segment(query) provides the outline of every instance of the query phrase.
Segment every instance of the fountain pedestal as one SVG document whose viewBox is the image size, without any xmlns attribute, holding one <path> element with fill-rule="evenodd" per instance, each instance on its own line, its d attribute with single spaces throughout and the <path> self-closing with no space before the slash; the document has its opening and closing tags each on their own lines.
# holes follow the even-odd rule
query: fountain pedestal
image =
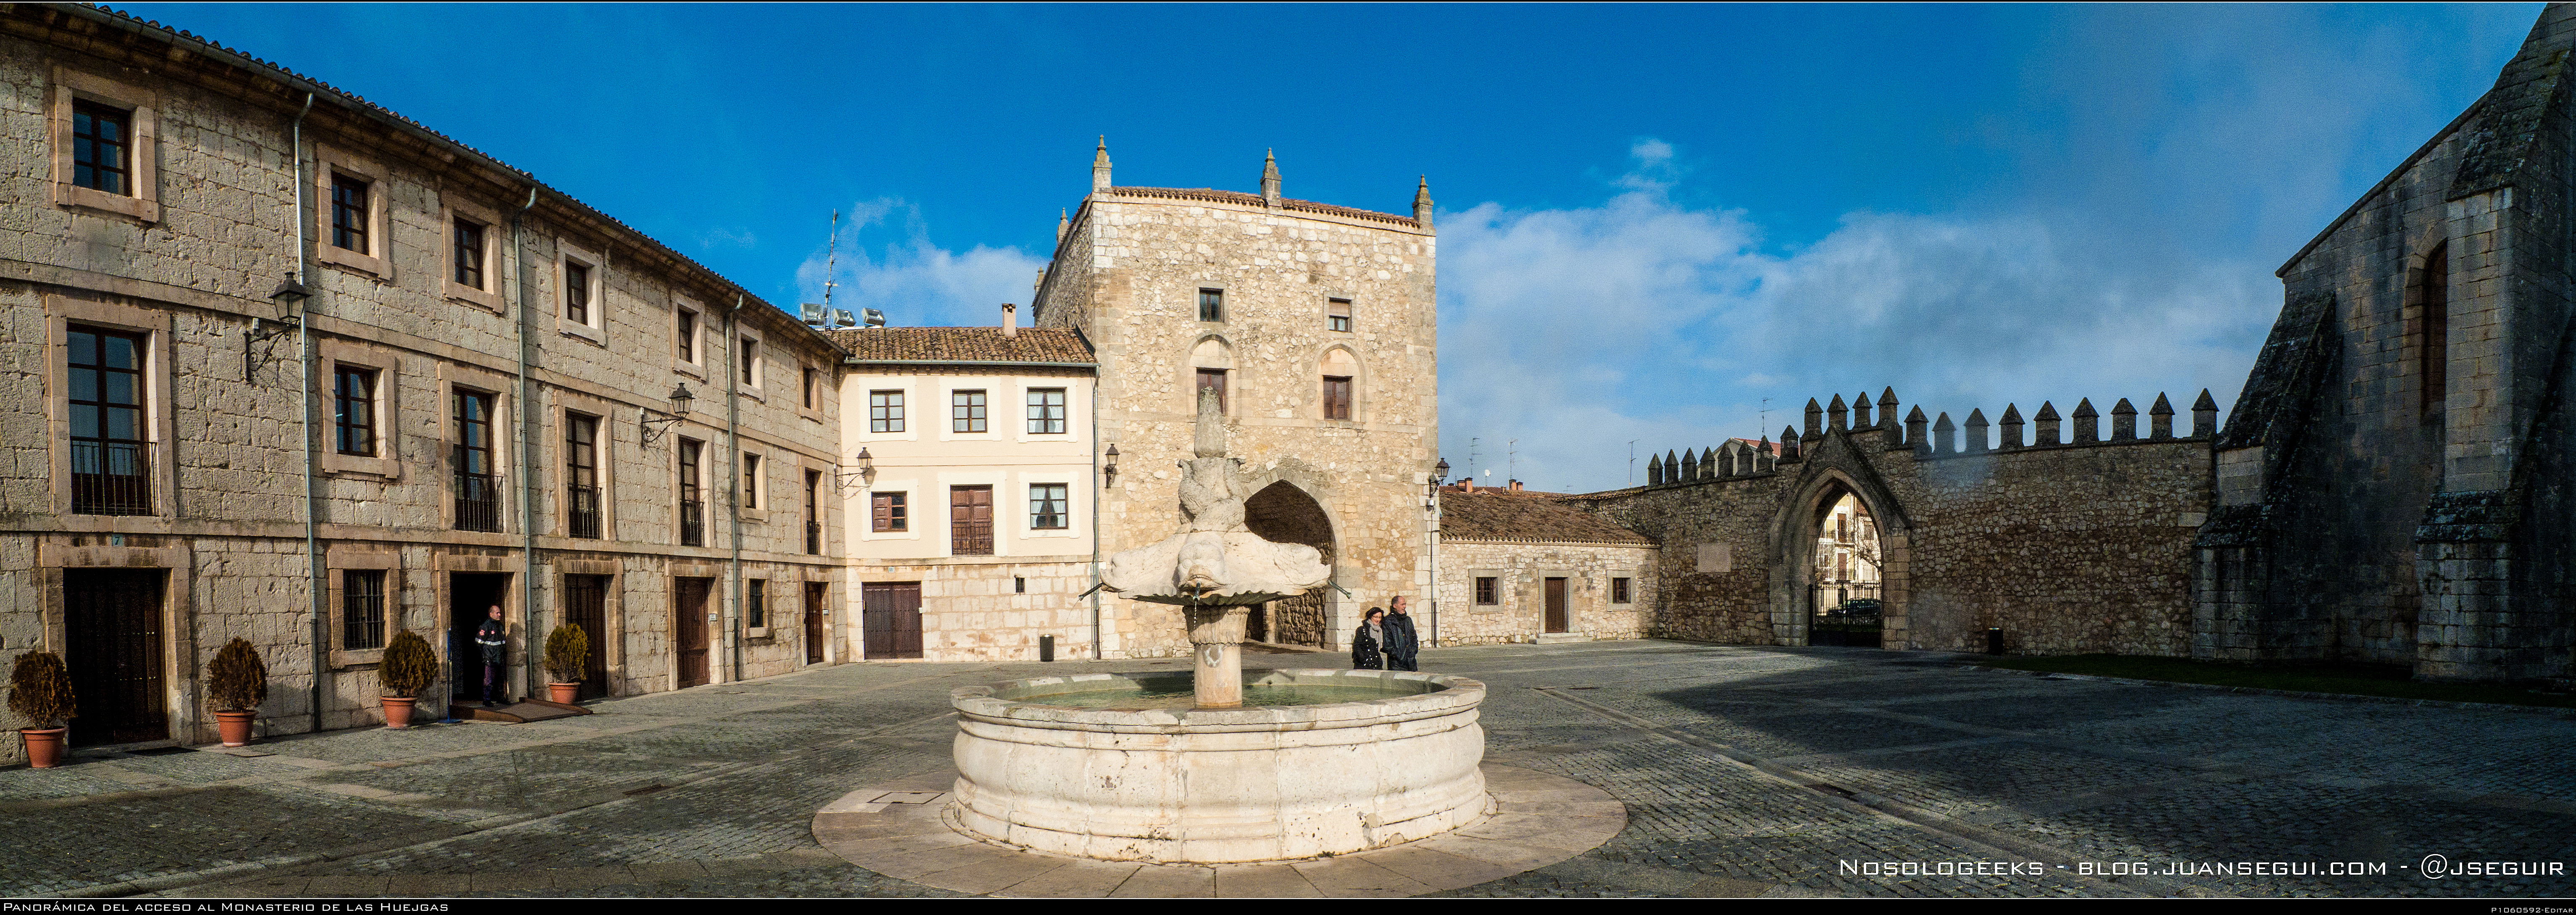
<svg viewBox="0 0 2576 915">
<path fill-rule="evenodd" d="M 1189 606 L 1184 608 L 1189 626 L 1189 639 L 1194 647 L 1194 690 L 1197 707 L 1207 709 L 1241 707 L 1243 698 L 1242 681 L 1241 645 L 1247 630 L 1249 608 L 1245 606 Z"/>
</svg>

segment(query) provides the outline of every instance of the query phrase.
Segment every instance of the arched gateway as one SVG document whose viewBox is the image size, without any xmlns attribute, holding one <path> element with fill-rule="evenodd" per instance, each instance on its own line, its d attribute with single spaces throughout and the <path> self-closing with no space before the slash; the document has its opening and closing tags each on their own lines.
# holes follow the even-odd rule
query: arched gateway
<svg viewBox="0 0 2576 915">
<path fill-rule="evenodd" d="M 1770 595 L 1775 643 L 1790 645 L 1869 645 L 1898 649 L 1914 647 L 1908 611 L 1911 525 L 1905 510 L 1843 432 L 1835 429 L 1811 449 L 1799 466 L 1798 478 L 1781 504 L 1772 526 Z"/>
<path fill-rule="evenodd" d="M 1328 567 L 1336 561 L 1332 521 L 1317 500 L 1295 484 L 1280 479 L 1257 491 L 1245 504 L 1245 524 L 1251 532 L 1273 542 L 1296 543 L 1317 548 Z M 1307 593 L 1256 607 L 1249 622 L 1247 638 L 1258 641 L 1327 648 L 1327 588 L 1310 589 Z"/>
</svg>

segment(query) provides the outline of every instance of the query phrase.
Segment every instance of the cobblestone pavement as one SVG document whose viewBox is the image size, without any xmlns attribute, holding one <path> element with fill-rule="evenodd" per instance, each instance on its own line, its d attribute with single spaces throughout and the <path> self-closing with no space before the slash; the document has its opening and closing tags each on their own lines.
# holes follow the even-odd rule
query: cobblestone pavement
<svg viewBox="0 0 2576 915">
<path fill-rule="evenodd" d="M 1630 806 L 1629 828 L 1603 847 L 1541 869 L 1442 896 L 2055 896 L 2059 895 L 2576 896 L 2576 759 L 2576 715 L 2557 711 L 2493 711 L 2247 695 L 1964 670 L 1961 657 L 1858 649 L 1751 648 L 1639 642 L 1431 649 L 1424 667 L 1486 680 L 1489 759 L 1598 785 Z M 242 756 L 213 751 L 143 756 L 81 755 L 59 770 L 0 769 L 2 895 L 246 896 L 951 896 L 838 862 L 809 833 L 813 812 L 851 789 L 944 767 L 953 726 L 945 699 L 951 687 L 1047 672 L 1173 669 L 1177 660 L 1013 665 L 855 664 L 596 704 L 594 716 L 522 725 L 473 723 L 263 739 Z M 2423 876 L 2418 862 L 2435 853 L 2452 862 L 2539 862 L 2542 874 Z M 1249 655 L 1248 667 L 1304 667 L 1333 655 Z"/>
</svg>

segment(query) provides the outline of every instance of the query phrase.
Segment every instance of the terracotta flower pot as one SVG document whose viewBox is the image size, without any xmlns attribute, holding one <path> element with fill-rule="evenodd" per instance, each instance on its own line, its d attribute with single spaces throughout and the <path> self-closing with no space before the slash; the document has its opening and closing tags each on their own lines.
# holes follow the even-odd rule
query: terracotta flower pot
<svg viewBox="0 0 2576 915">
<path fill-rule="evenodd" d="M 52 768 L 58 765 L 63 749 L 68 727 L 21 729 L 31 768 Z"/>
<path fill-rule="evenodd" d="M 216 711 L 222 745 L 226 747 L 241 747 L 251 741 L 255 722 L 258 714 L 255 710 L 241 711 Z"/>
<path fill-rule="evenodd" d="M 581 685 L 579 682 L 553 682 L 548 683 L 551 701 L 561 704 L 571 704 L 576 702 L 579 689 Z"/>
<path fill-rule="evenodd" d="M 381 697 L 386 725 L 389 728 L 399 729 L 408 728 L 417 699 L 409 697 Z"/>
</svg>

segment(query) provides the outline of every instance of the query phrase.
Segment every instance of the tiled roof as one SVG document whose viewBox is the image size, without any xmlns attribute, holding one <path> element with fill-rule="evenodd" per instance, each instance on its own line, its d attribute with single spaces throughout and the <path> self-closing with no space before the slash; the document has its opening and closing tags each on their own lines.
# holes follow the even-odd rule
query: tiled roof
<svg viewBox="0 0 2576 915">
<path fill-rule="evenodd" d="M 824 334 L 860 361 L 1011 362 L 1094 364 L 1091 350 L 1073 329 L 1020 328 L 1014 336 L 1004 337 L 998 327 L 977 326 L 971 327 L 894 327 L 834 329 Z"/>
<path fill-rule="evenodd" d="M 1441 538 L 1445 541 L 1579 543 L 1653 547 L 1656 541 L 1621 527 L 1598 515 L 1573 508 L 1553 499 L 1531 498 L 1525 495 L 1484 492 L 1466 493 L 1444 491 L 1441 495 Z"/>
<path fill-rule="evenodd" d="M 1111 187 L 1110 193 L 1123 196 L 1208 201 L 1260 207 L 1265 205 L 1265 199 L 1257 194 L 1202 188 L 1121 187 Z M 1287 210 L 1337 216 L 1368 221 L 1385 222 L 1407 227 L 1420 228 L 1420 222 L 1410 217 L 1296 199 L 1282 198 L 1281 207 Z"/>
</svg>

